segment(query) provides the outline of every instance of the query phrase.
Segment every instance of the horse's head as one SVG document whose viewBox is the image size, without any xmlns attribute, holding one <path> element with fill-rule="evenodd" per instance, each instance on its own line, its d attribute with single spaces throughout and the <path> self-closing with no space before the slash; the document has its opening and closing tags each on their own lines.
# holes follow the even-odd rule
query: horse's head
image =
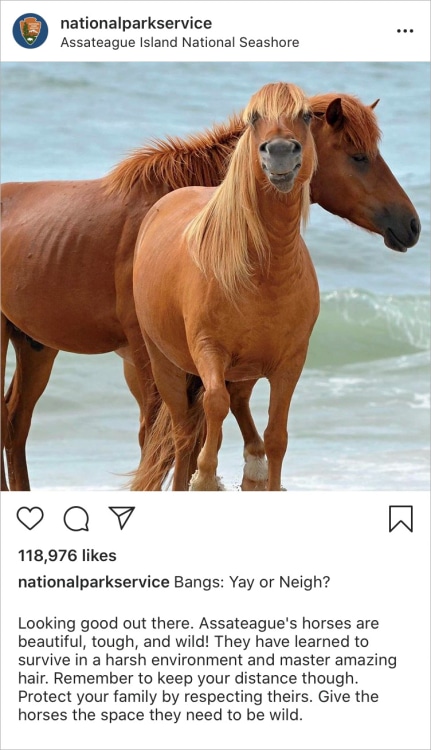
<svg viewBox="0 0 431 750">
<path fill-rule="evenodd" d="M 312 116 L 310 106 L 301 89 L 291 84 L 278 83 L 266 85 L 253 96 L 243 114 L 244 120 L 249 126 L 251 138 L 254 142 L 256 151 L 255 172 L 259 181 L 263 177 L 280 193 L 289 193 L 296 184 L 303 185 L 310 180 L 315 167 L 315 149 L 310 127 Z"/>
<path fill-rule="evenodd" d="M 342 94 L 327 94 L 311 97 L 310 101 L 313 112 L 312 130 L 318 154 L 319 165 L 311 184 L 311 200 L 320 204 L 323 208 L 383 237 L 386 245 L 393 250 L 404 252 L 418 241 L 420 230 L 419 218 L 411 202 L 380 155 L 378 148 L 380 133 L 374 112 L 377 102 L 369 106 L 363 105 L 357 98 Z"/>
</svg>

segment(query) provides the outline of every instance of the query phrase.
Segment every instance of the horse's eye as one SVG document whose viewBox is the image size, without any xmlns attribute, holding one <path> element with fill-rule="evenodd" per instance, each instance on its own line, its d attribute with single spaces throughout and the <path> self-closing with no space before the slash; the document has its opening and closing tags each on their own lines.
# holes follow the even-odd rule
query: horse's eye
<svg viewBox="0 0 431 750">
<path fill-rule="evenodd" d="M 313 115 L 309 112 L 305 112 L 302 116 L 303 119 L 306 124 L 309 124 L 311 120 Z"/>
<path fill-rule="evenodd" d="M 257 121 L 258 120 L 260 115 L 259 114 L 257 111 L 253 111 L 250 115 L 249 117 L 249 121 L 251 125 L 254 125 Z"/>
<path fill-rule="evenodd" d="M 355 162 L 360 163 L 366 163 L 368 162 L 368 158 L 365 154 L 359 153 L 357 154 L 352 155 L 352 158 Z"/>
</svg>

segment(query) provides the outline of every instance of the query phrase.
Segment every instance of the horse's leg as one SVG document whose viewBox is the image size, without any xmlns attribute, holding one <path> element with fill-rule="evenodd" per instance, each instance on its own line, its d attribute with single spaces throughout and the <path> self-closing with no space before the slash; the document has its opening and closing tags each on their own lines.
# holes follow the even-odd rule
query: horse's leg
<svg viewBox="0 0 431 750">
<path fill-rule="evenodd" d="M 9 339 L 9 328 L 8 321 L 2 313 L 1 315 L 1 487 L 2 491 L 7 491 L 8 487 L 5 470 L 4 453 L 5 445 L 9 428 L 8 419 L 8 410 L 5 398 L 5 380 L 6 358 Z"/>
<path fill-rule="evenodd" d="M 137 370 L 134 364 L 133 364 L 127 360 L 123 360 L 123 371 L 126 382 L 131 393 L 134 397 L 138 404 L 140 412 L 140 427 L 138 437 L 141 450 L 142 451 L 145 439 L 145 428 L 144 405 Z"/>
<path fill-rule="evenodd" d="M 197 365 L 205 389 L 203 404 L 206 420 L 206 436 L 204 445 L 198 456 L 197 469 L 190 482 L 190 490 L 197 491 L 211 491 L 223 489 L 216 473 L 218 461 L 218 452 L 221 443 L 222 425 L 229 411 L 230 405 L 230 398 L 224 379 L 225 364 L 219 357 L 205 355 Z"/>
<path fill-rule="evenodd" d="M 227 386 L 230 396 L 230 407 L 242 434 L 244 442 L 244 457 L 245 463 L 241 487 L 243 491 L 258 491 L 265 490 L 268 476 L 268 471 L 264 443 L 258 432 L 251 414 L 249 402 L 253 388 L 257 381 L 228 382 Z"/>
<path fill-rule="evenodd" d="M 151 354 L 152 370 L 157 388 L 171 415 L 173 436 L 175 447 L 175 461 L 172 487 L 173 491 L 183 491 L 188 489 L 191 473 L 190 464 L 194 459 L 196 444 L 202 432 L 202 409 L 199 401 L 194 404 L 190 404 L 187 388 L 187 374 L 169 361 L 151 341 L 147 341 L 148 348 Z"/>
<path fill-rule="evenodd" d="M 290 404 L 295 387 L 302 370 L 303 361 L 301 365 L 293 368 L 291 364 L 287 377 L 285 372 L 269 377 L 270 387 L 269 420 L 264 435 L 264 442 L 268 463 L 268 476 L 267 489 L 271 491 L 281 490 L 281 475 L 283 458 L 286 452 L 288 439 L 287 423 Z"/>
<path fill-rule="evenodd" d="M 11 490 L 30 490 L 26 458 L 26 443 L 35 406 L 45 389 L 50 377 L 54 361 L 59 351 L 45 346 L 40 349 L 35 349 L 22 333 L 13 331 L 10 336 L 16 352 L 16 369 L 6 397 L 9 419 L 9 428 L 7 435 L 6 452 L 7 456 L 10 486 Z"/>
<path fill-rule="evenodd" d="M 145 442 L 149 435 L 160 408 L 161 400 L 153 376 L 148 352 L 144 343 L 140 329 L 136 330 L 136 327 L 128 327 L 126 333 L 129 343 L 115 352 L 123 361 L 123 372 L 128 388 L 139 406 L 139 427 L 138 438 L 141 454 L 140 465 L 143 461 L 143 454 Z"/>
<path fill-rule="evenodd" d="M 123 360 L 123 370 L 126 382 L 132 394 L 138 403 L 140 411 L 139 443 L 142 453 L 146 439 L 160 409 L 160 397 L 152 371 L 151 363 L 148 352 L 139 329 L 129 327 L 126 332 L 129 344 L 116 352 Z"/>
</svg>

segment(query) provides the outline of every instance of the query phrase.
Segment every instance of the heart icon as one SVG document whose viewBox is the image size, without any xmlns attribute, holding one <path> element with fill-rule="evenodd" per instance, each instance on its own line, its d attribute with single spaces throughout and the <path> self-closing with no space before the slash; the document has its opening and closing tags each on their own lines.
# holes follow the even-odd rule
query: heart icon
<svg viewBox="0 0 431 750">
<path fill-rule="evenodd" d="M 41 522 L 44 516 L 43 510 L 39 507 L 27 508 L 29 507 L 20 507 L 17 512 L 17 518 L 27 529 L 31 530 Z"/>
</svg>

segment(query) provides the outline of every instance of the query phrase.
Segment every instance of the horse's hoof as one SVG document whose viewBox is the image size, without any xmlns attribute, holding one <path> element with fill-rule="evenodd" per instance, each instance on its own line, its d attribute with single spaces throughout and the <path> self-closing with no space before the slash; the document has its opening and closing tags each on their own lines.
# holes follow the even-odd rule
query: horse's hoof
<svg viewBox="0 0 431 750">
<path fill-rule="evenodd" d="M 266 490 L 266 486 L 268 475 L 268 468 L 267 461 L 265 456 L 258 456 L 245 452 L 244 456 L 245 460 L 243 478 L 241 488 L 244 491 L 259 491 Z"/>
<path fill-rule="evenodd" d="M 258 456 L 247 453 L 245 454 L 244 476 L 251 480 L 258 481 L 267 480 L 268 474 L 268 464 L 265 456 Z"/>
<path fill-rule="evenodd" d="M 224 491 L 224 487 L 220 479 L 216 476 L 210 477 L 206 477 L 200 474 L 198 469 L 192 476 L 189 485 L 189 491 Z"/>
</svg>

